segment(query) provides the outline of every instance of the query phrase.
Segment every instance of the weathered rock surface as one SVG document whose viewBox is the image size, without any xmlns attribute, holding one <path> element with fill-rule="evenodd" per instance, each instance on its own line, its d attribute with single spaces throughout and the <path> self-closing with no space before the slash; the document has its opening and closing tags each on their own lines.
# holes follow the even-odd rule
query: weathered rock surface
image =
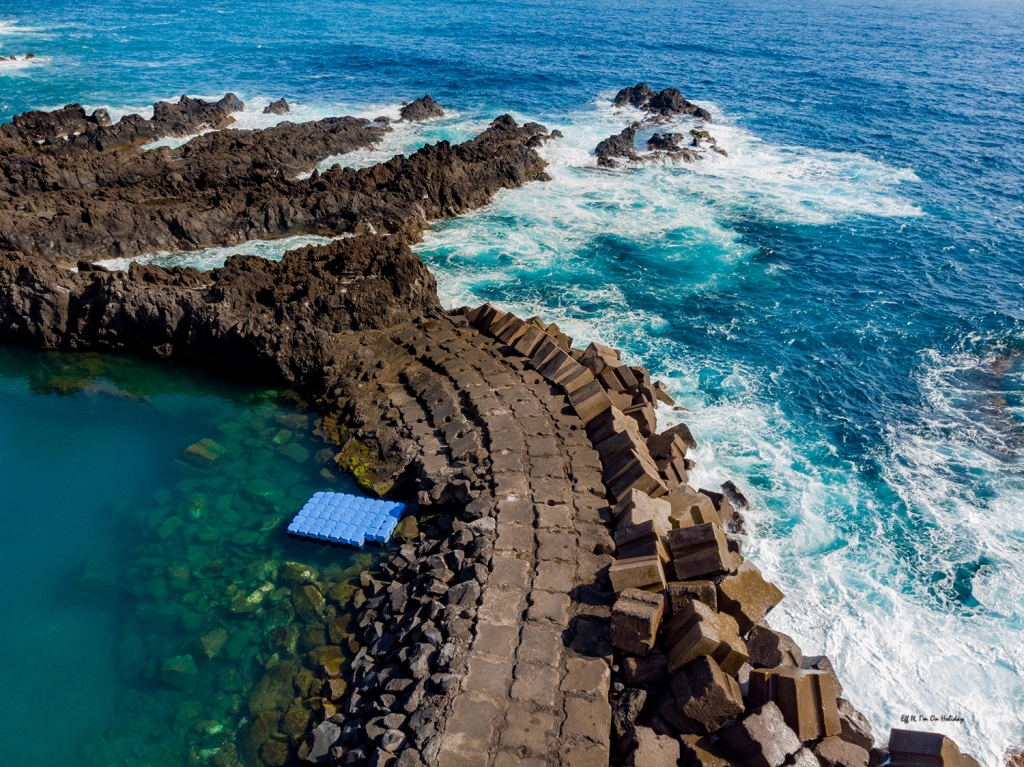
<svg viewBox="0 0 1024 767">
<path fill-rule="evenodd" d="M 400 110 L 401 119 L 408 122 L 418 122 L 438 117 L 444 116 L 444 109 L 427 94 L 421 98 L 409 103 L 403 105 Z"/>
<path fill-rule="evenodd" d="M 634 122 L 619 133 L 600 142 L 595 149 L 598 165 L 604 167 L 620 167 L 624 165 L 663 160 L 693 162 L 704 159 L 704 155 L 697 150 L 706 140 L 711 150 L 724 155 L 728 155 L 705 130 L 699 128 L 689 131 L 692 138 L 690 146 L 683 146 L 684 134 L 672 132 L 657 132 L 647 140 L 647 152 L 638 151 L 633 143 L 638 132 L 683 116 L 690 116 L 708 123 L 713 121 L 709 111 L 686 100 L 678 89 L 670 88 L 656 93 L 644 83 L 639 83 L 635 86 L 620 90 L 613 101 L 615 106 L 632 106 L 640 109 L 647 114 L 642 121 Z"/>
<path fill-rule="evenodd" d="M 269 103 L 263 110 L 263 114 L 267 114 L 282 115 L 290 112 L 290 106 L 285 98 L 280 99 Z"/>
<path fill-rule="evenodd" d="M 0 256 L 0 337 L 34 346 L 79 349 L 103 349 L 196 357 L 213 364 L 239 366 L 276 380 L 297 381 L 322 376 L 324 368 L 340 363 L 337 334 L 388 327 L 440 309 L 432 275 L 401 238 L 366 236 L 339 240 L 327 246 L 301 248 L 287 253 L 280 263 L 256 257 L 231 257 L 224 267 L 203 273 L 190 269 L 132 264 L 127 272 L 111 272 L 82 263 L 79 273 L 25 255 Z"/>
<path fill-rule="evenodd" d="M 318 159 L 376 144 L 388 127 L 355 118 L 335 118 L 297 125 L 288 122 L 260 131 L 221 131 L 199 136 L 178 149 L 76 152 L 66 157 L 57 150 L 0 157 L 0 251 L 18 251 L 51 259 L 90 260 L 132 256 L 155 250 L 186 250 L 296 234 L 400 233 L 417 240 L 429 220 L 456 215 L 486 203 L 498 189 L 546 179 L 543 160 L 526 145 L 544 126 L 521 127 L 505 115 L 475 139 L 453 147 L 446 141 L 362 170 L 335 168 L 299 180 L 294 174 L 312 169 Z"/>
</svg>

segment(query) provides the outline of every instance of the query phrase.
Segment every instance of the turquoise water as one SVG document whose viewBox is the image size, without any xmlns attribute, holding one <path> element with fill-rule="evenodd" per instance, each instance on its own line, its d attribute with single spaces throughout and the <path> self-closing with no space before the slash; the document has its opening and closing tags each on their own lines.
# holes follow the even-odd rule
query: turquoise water
<svg viewBox="0 0 1024 767">
<path fill-rule="evenodd" d="M 256 107 L 240 116 L 243 127 L 270 124 L 258 111 L 268 99 L 286 96 L 301 119 L 344 113 L 397 115 L 398 102 L 429 92 L 450 110 L 446 119 L 419 126 L 397 126 L 379 150 L 341 159 L 362 166 L 440 138 L 469 138 L 502 110 L 561 129 L 566 139 L 543 149 L 553 181 L 499 194 L 493 206 L 436 227 L 420 246 L 449 305 L 489 300 L 557 322 L 578 338 L 615 344 L 667 381 L 687 413 L 661 413 L 663 425 L 683 415 L 700 440 L 698 484 L 735 478 L 755 502 L 749 552 L 788 595 L 772 619 L 810 651 L 832 655 L 851 699 L 883 733 L 905 713 L 956 714 L 965 722 L 937 724 L 989 765 L 1001 765 L 1005 748 L 1024 745 L 1024 570 L 1024 245 L 1024 112 L 1024 28 L 1019 4 L 999 1 L 678 3 L 641 1 L 423 3 L 406 0 L 388 5 L 320 0 L 297 4 L 227 0 L 150 3 L 7 0 L 0 52 L 34 51 L 41 60 L 0 69 L 0 116 L 75 100 L 119 114 L 183 92 L 213 97 L 231 89 Z M 643 78 L 655 87 L 676 86 L 715 115 L 711 132 L 730 155 L 697 165 L 597 170 L 591 149 L 637 116 L 609 106 L 614 90 Z M 225 255 L 216 252 L 155 259 L 210 267 Z M 279 257 L 282 244 L 253 244 L 252 251 Z"/>
<path fill-rule="evenodd" d="M 315 650 L 336 620 L 345 620 L 341 605 L 355 587 L 351 581 L 371 560 L 371 554 L 289 539 L 284 529 L 290 517 L 316 489 L 359 492 L 350 481 L 323 467 L 315 456 L 324 444 L 310 435 L 312 416 L 285 392 L 252 387 L 172 365 L 98 355 L 44 353 L 0 346 L 0 480 L 4 534 L 0 543 L 0 612 L 3 629 L 0 633 L 0 739 L 4 764 L 73 765 L 179 765 L 221 757 L 217 764 L 234 764 L 249 748 L 254 696 L 268 686 L 263 680 L 269 669 Z M 289 560 L 313 567 L 327 604 L 321 615 L 306 616 L 281 567 Z M 313 713 L 302 706 L 291 712 L 293 692 L 279 705 L 292 718 L 279 725 L 282 732 L 300 732 Z M 182 458 L 184 450 L 202 439 L 216 457 L 209 466 L 199 467 Z M 239 608 L 241 601 L 266 582 L 275 586 L 255 612 Z"/>
</svg>

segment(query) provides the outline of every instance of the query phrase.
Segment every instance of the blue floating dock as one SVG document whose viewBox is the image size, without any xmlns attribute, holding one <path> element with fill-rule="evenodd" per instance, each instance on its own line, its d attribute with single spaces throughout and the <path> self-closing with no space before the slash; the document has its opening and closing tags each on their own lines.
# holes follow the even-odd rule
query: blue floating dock
<svg viewBox="0 0 1024 767">
<path fill-rule="evenodd" d="M 360 547 L 368 541 L 385 544 L 391 537 L 406 506 L 402 503 L 371 499 L 343 493 L 317 492 L 302 508 L 289 525 L 288 532 L 293 535 L 324 541 Z"/>
</svg>

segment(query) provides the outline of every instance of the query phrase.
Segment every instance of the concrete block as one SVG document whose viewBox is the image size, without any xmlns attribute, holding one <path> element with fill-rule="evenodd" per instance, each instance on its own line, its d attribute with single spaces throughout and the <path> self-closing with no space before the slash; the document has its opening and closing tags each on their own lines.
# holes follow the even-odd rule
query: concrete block
<svg viewBox="0 0 1024 767">
<path fill-rule="evenodd" d="M 640 428 L 640 432 L 646 437 L 650 437 L 656 431 L 656 418 L 653 407 L 649 404 L 634 405 L 623 409 L 622 413 L 636 420 Z"/>
<path fill-rule="evenodd" d="M 654 646 L 664 613 L 665 600 L 663 595 L 635 589 L 626 589 L 620 592 L 611 612 L 611 625 L 612 645 L 626 652 L 641 656 L 648 656 Z"/>
<path fill-rule="evenodd" d="M 663 653 L 654 650 L 647 658 L 639 657 L 627 657 L 622 664 L 622 669 L 625 682 L 629 687 L 648 689 L 663 685 L 668 678 L 667 660 Z"/>
<path fill-rule="evenodd" d="M 488 331 L 490 335 L 502 341 L 502 334 L 506 333 L 509 329 L 521 327 L 525 328 L 525 323 L 515 315 L 511 313 L 507 313 L 506 315 L 496 322 L 492 323 Z"/>
<path fill-rule="evenodd" d="M 666 497 L 672 508 L 672 517 L 680 521 L 674 527 L 684 527 L 712 522 L 721 525 L 720 518 L 711 499 L 704 494 L 694 492 L 686 485 L 681 485 L 672 489 Z"/>
<path fill-rule="evenodd" d="M 648 446 L 652 456 L 657 459 L 664 459 L 669 460 L 677 457 L 685 459 L 686 453 L 688 448 L 686 444 L 678 434 L 654 434 L 648 438 Z"/>
<path fill-rule="evenodd" d="M 942 734 L 898 729 L 892 728 L 889 740 L 890 767 L 979 767 L 978 761 L 971 756 L 962 753 L 954 741 Z"/>
<path fill-rule="evenodd" d="M 733 616 L 738 623 L 741 635 L 746 635 L 754 625 L 764 619 L 768 612 L 782 600 L 784 595 L 780 589 L 764 579 L 757 567 L 747 560 L 740 565 L 735 573 L 724 578 L 718 585 L 718 595 L 719 609 Z"/>
<path fill-rule="evenodd" d="M 813 751 L 821 767 L 867 767 L 869 760 L 869 752 L 863 748 L 834 736 L 824 738 L 821 742 L 814 746 Z"/>
<path fill-rule="evenodd" d="M 619 363 L 619 352 L 613 348 L 594 343 L 591 343 L 584 351 L 579 361 L 586 366 L 591 369 L 595 376 L 599 376 L 608 365 Z"/>
<path fill-rule="evenodd" d="M 712 658 L 706 655 L 701 655 L 682 667 L 672 680 L 671 687 L 677 706 L 685 716 L 699 724 L 706 734 L 716 733 L 729 720 L 741 715 L 744 710 L 742 695 L 737 681 L 722 670 Z"/>
<path fill-rule="evenodd" d="M 850 701 L 840 698 L 837 703 L 842 731 L 839 736 L 844 740 L 859 746 L 869 752 L 874 746 L 874 739 L 870 724 L 864 716 L 854 708 Z"/>
<path fill-rule="evenodd" d="M 771 701 L 776 703 L 789 727 L 804 741 L 840 734 L 842 730 L 837 705 L 837 696 L 832 675 L 825 672 L 800 669 L 792 666 L 768 669 L 755 669 L 750 673 L 748 698 L 751 706 L 760 706 Z"/>
<path fill-rule="evenodd" d="M 823 655 L 817 656 L 805 656 L 798 665 L 802 668 L 806 669 L 823 671 L 832 675 L 837 694 L 837 697 L 842 697 L 843 689 L 833 666 L 829 658 Z"/>
<path fill-rule="evenodd" d="M 623 430 L 613 434 L 603 441 L 594 443 L 594 447 L 602 461 L 605 468 L 609 469 L 609 462 L 619 456 L 631 451 L 640 456 L 644 456 L 645 443 L 639 434 L 627 430 Z"/>
<path fill-rule="evenodd" d="M 614 561 L 609 568 L 609 575 L 614 591 L 618 593 L 628 588 L 665 590 L 665 583 L 664 570 L 661 560 L 656 556 L 652 556 Z"/>
<path fill-rule="evenodd" d="M 727 540 L 721 527 L 712 523 L 707 523 L 669 531 L 668 538 L 677 580 L 684 580 L 723 573 L 729 570 L 730 560 Z M 721 604 L 721 593 L 718 600 Z"/>
<path fill-rule="evenodd" d="M 688 480 L 688 474 L 685 467 L 685 459 L 676 457 L 670 460 L 664 459 L 655 459 L 655 462 L 667 486 L 671 490 L 680 486 L 685 486 Z"/>
<path fill-rule="evenodd" d="M 606 481 L 609 492 L 617 501 L 622 499 L 630 490 L 640 490 L 655 499 L 666 494 L 668 490 L 655 466 L 635 458 L 627 464 L 625 468 L 616 474 L 614 478 Z"/>
<path fill-rule="evenodd" d="M 723 526 L 728 532 L 741 534 L 745 532 L 745 521 L 742 515 L 735 509 L 727 495 L 713 491 L 700 488 L 699 493 L 706 495 L 711 499 L 718 514 Z"/>
<path fill-rule="evenodd" d="M 717 589 L 713 581 L 705 580 L 693 580 L 680 582 L 671 582 L 667 584 L 667 592 L 671 614 L 676 615 L 692 600 L 700 601 L 717 613 Z"/>
<path fill-rule="evenodd" d="M 771 702 L 752 711 L 733 725 L 721 731 L 721 737 L 725 744 L 740 757 L 747 767 L 781 767 L 791 755 L 795 754 L 803 747 L 798 737 L 786 723 L 777 705 Z"/>
<path fill-rule="evenodd" d="M 553 338 L 548 337 L 541 340 L 541 342 L 530 359 L 530 365 L 535 370 L 539 370 L 550 358 L 561 350 Z"/>
<path fill-rule="evenodd" d="M 719 743 L 713 743 L 710 737 L 692 734 L 680 735 L 681 756 L 680 765 L 684 767 L 742 767 L 738 757 Z"/>
<path fill-rule="evenodd" d="M 696 449 L 697 444 L 688 427 L 685 423 L 680 423 L 662 432 L 665 436 L 678 436 L 689 449 Z"/>
<path fill-rule="evenodd" d="M 743 641 L 739 638 L 735 621 L 728 616 L 717 613 L 700 601 L 690 601 L 667 623 L 664 633 L 664 645 L 668 648 L 667 659 L 670 672 L 674 674 L 688 663 L 702 655 L 708 655 L 728 674 L 735 676 L 747 660 L 747 653 Z"/>
<path fill-rule="evenodd" d="M 497 335 L 498 339 L 510 347 L 514 345 L 518 339 L 522 337 L 532 326 L 516 318 L 506 323 Z"/>
<path fill-rule="evenodd" d="M 577 414 L 586 425 L 601 413 L 611 408 L 611 402 L 604 390 L 597 381 L 591 381 L 568 395 L 570 402 Z"/>
<path fill-rule="evenodd" d="M 648 520 L 656 521 L 660 534 L 666 534 L 670 530 L 669 517 L 672 508 L 664 499 L 655 499 L 640 490 L 630 490 L 612 507 L 612 517 L 616 524 L 628 514 L 632 514 L 633 524 Z"/>
<path fill-rule="evenodd" d="M 586 368 L 579 366 L 576 368 L 572 369 L 571 373 L 560 379 L 559 384 L 567 394 L 571 394 L 580 388 L 590 383 L 594 380 L 592 373 Z"/>
<path fill-rule="evenodd" d="M 482 332 L 489 332 L 490 327 L 496 322 L 500 321 L 506 313 L 488 304 L 484 304 L 480 309 L 473 322 Z"/>
<path fill-rule="evenodd" d="M 632 515 L 628 514 L 619 521 L 623 529 L 615 533 L 615 544 L 618 558 L 623 559 L 656 555 L 665 563 L 669 562 L 669 555 L 657 522 L 653 520 L 646 520 L 634 525 L 627 525 Z"/>
<path fill-rule="evenodd" d="M 755 625 L 746 639 L 747 648 L 751 665 L 755 667 L 766 668 L 773 668 L 783 666 L 800 667 L 803 659 L 801 650 L 793 639 L 787 635 L 773 630 L 762 622 Z"/>
<path fill-rule="evenodd" d="M 532 357 L 540 345 L 547 337 L 546 333 L 533 326 L 529 326 L 524 334 L 511 345 L 513 349 L 523 356 Z"/>
<path fill-rule="evenodd" d="M 678 741 L 671 737 L 657 733 L 652 729 L 645 727 L 634 727 L 631 738 L 635 745 L 634 749 L 627 758 L 626 765 L 630 767 L 677 767 L 680 755 L 680 745 Z"/>
<path fill-rule="evenodd" d="M 604 413 L 599 417 L 587 424 L 587 431 L 592 443 L 596 445 L 616 434 L 622 432 L 630 432 L 638 441 L 643 439 L 639 431 L 639 424 L 633 419 L 623 414 L 619 408 L 613 408 L 610 412 Z"/>
</svg>

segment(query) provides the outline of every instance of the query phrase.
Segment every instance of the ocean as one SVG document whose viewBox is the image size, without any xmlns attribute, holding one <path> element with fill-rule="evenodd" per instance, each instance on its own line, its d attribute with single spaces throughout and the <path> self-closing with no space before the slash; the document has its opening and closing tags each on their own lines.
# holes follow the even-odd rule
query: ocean
<svg viewBox="0 0 1024 767">
<path fill-rule="evenodd" d="M 363 166 L 438 140 L 464 141 L 504 112 L 560 129 L 565 137 L 542 148 L 553 181 L 500 192 L 492 205 L 456 220 L 439 222 L 417 248 L 436 275 L 447 307 L 488 301 L 557 323 L 580 342 L 606 342 L 665 381 L 683 411 L 661 410 L 659 427 L 685 420 L 699 441 L 692 484 L 712 488 L 732 478 L 752 501 L 745 552 L 788 594 L 769 619 L 811 654 L 828 653 L 850 698 L 882 738 L 906 716 L 922 717 L 991 767 L 1004 765 L 1006 749 L 1024 747 L 1024 219 L 1024 11 L 1014 2 L 589 2 L 295 3 L 182 0 L 178 3 L 6 0 L 0 11 L 0 55 L 36 53 L 34 61 L 0 63 L 0 117 L 75 101 L 119 116 L 183 94 L 212 98 L 232 90 L 249 105 L 238 126 L 266 126 L 282 118 L 259 114 L 268 100 L 287 97 L 294 121 L 340 114 L 396 116 L 400 102 L 430 93 L 448 112 L 437 122 L 397 125 L 379 149 L 324 162 Z M 639 81 L 680 90 L 715 116 L 710 132 L 728 153 L 700 163 L 613 169 L 597 168 L 592 148 L 639 114 L 611 106 L 615 91 Z M 149 260 L 210 268 L 232 251 L 279 257 L 296 239 L 188 254 L 153 254 Z"/>
</svg>

